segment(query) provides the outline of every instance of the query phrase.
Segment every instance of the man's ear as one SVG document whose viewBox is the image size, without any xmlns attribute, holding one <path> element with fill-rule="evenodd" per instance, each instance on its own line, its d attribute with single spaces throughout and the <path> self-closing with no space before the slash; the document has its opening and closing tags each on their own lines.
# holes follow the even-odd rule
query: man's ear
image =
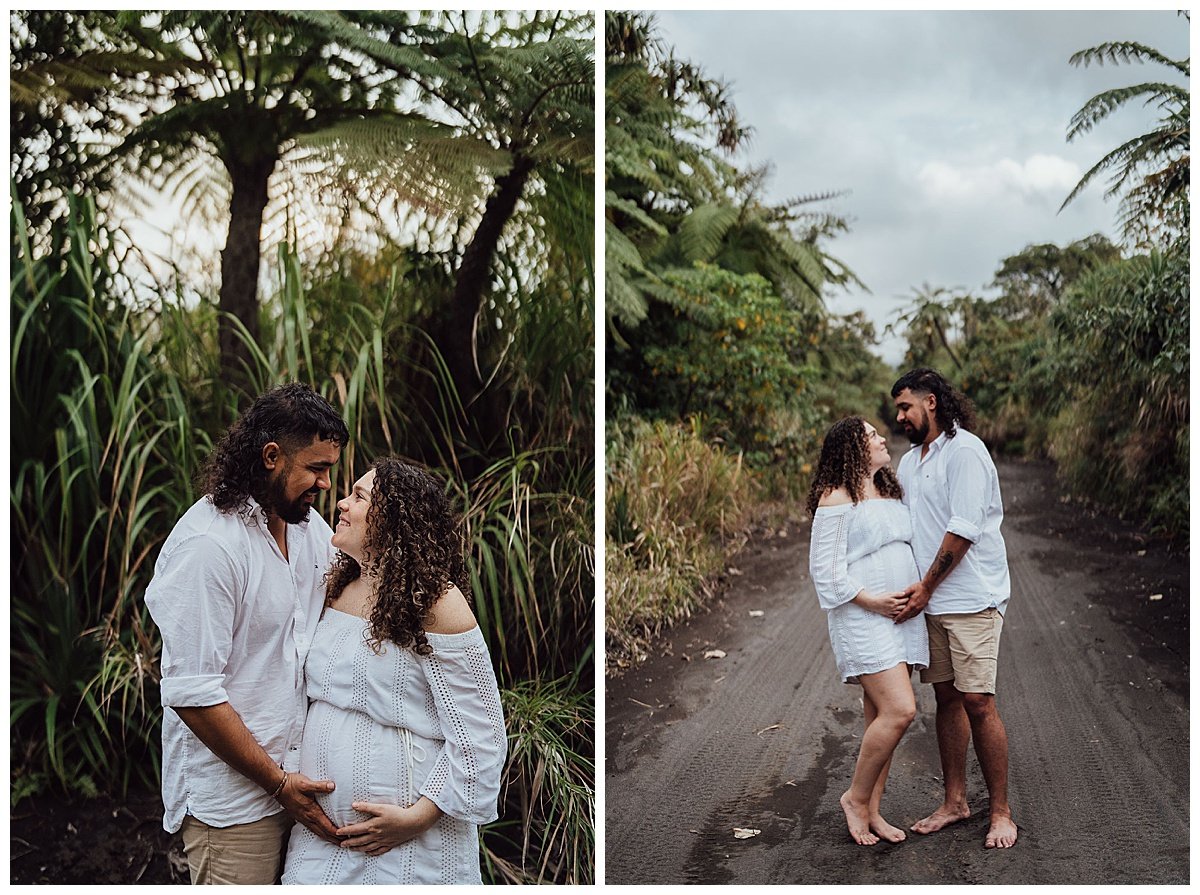
<svg viewBox="0 0 1200 895">
<path fill-rule="evenodd" d="M 927 409 L 930 413 L 934 413 L 937 408 L 937 397 L 932 391 L 926 395 L 926 405 Z"/>
<path fill-rule="evenodd" d="M 265 468 L 269 470 L 274 470 L 281 461 L 282 450 L 279 444 L 272 441 L 264 445 L 262 449 L 262 460 Z"/>
</svg>

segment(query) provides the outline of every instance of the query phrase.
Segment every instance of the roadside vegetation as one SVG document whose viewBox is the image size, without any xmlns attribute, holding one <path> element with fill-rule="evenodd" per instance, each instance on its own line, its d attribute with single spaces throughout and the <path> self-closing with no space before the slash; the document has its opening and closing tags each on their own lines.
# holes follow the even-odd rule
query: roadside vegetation
<svg viewBox="0 0 1200 895">
<path fill-rule="evenodd" d="M 285 380 L 309 383 L 343 413 L 353 437 L 317 510 L 332 521 L 335 501 L 380 453 L 396 453 L 428 464 L 446 478 L 465 522 L 473 604 L 499 676 L 510 741 L 499 820 L 482 831 L 486 878 L 496 882 L 588 883 L 594 881 L 593 482 L 592 16 L 569 13 L 23 12 L 12 16 L 11 478 L 12 562 L 11 788 L 13 804 L 48 792 L 73 798 L 159 788 L 159 636 L 141 600 L 159 549 L 178 517 L 198 498 L 194 474 L 220 434 L 255 394 Z M 162 189 L 230 237 L 220 262 L 187 256 L 156 277 L 118 221 Z M 244 189 L 266 200 L 246 221 Z"/>
</svg>

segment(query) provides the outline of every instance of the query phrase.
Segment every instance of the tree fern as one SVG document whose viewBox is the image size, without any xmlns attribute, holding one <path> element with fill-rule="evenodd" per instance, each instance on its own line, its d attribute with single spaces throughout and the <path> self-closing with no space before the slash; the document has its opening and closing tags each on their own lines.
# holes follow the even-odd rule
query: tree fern
<svg viewBox="0 0 1200 895">
<path fill-rule="evenodd" d="M 1128 140 L 1105 155 L 1084 174 L 1062 203 L 1060 211 L 1073 201 L 1095 178 L 1106 173 L 1110 174 L 1106 197 L 1124 193 L 1118 219 L 1127 238 L 1146 237 L 1160 227 L 1177 232 L 1187 227 L 1186 216 L 1176 211 L 1176 202 L 1181 197 L 1186 202 L 1190 156 L 1190 92 L 1187 87 L 1166 82 L 1148 82 L 1133 86 L 1109 90 L 1092 97 L 1072 117 L 1067 135 L 1068 142 L 1089 132 L 1118 109 L 1139 98 L 1145 106 L 1155 106 L 1164 113 L 1157 128 Z M 1070 60 L 1072 65 L 1145 63 L 1150 62 L 1166 66 L 1185 77 L 1190 77 L 1190 59 L 1172 60 L 1153 48 L 1134 42 L 1109 42 L 1074 54 Z"/>
</svg>

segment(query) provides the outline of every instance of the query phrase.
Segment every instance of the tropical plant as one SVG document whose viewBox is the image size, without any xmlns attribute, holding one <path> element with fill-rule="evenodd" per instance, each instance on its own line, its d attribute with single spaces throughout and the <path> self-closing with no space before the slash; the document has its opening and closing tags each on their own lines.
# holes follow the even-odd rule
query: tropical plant
<svg viewBox="0 0 1200 895">
<path fill-rule="evenodd" d="M 619 349 L 656 299 L 670 302 L 662 273 L 703 262 L 766 277 L 781 297 L 798 311 L 821 308 L 824 283 L 858 282 L 848 268 L 818 248 L 817 240 L 845 228 L 845 221 L 830 214 L 810 210 L 807 206 L 834 197 L 833 193 L 815 194 L 771 206 L 762 199 L 769 168 L 738 170 L 724 157 L 744 144 L 751 131 L 739 121 L 726 84 L 709 77 L 695 64 L 677 59 L 655 35 L 652 15 L 607 11 L 606 15 L 606 295 L 610 326 Z"/>
<path fill-rule="evenodd" d="M 1186 84 L 1156 81 L 1104 91 L 1090 99 L 1073 115 L 1067 137 L 1069 141 L 1089 132 L 1118 109 L 1136 99 L 1163 112 L 1155 129 L 1130 139 L 1108 153 L 1087 171 L 1064 201 L 1060 210 L 1077 197 L 1097 175 L 1110 173 L 1107 197 L 1121 196 L 1120 222 L 1126 237 L 1143 244 L 1157 233 L 1178 233 L 1188 228 L 1187 211 L 1177 200 L 1186 194 L 1189 186 L 1190 160 L 1190 90 Z M 1190 59 L 1173 60 L 1151 47 L 1132 41 L 1107 42 L 1074 54 L 1069 61 L 1074 65 L 1151 62 L 1163 65 L 1184 78 L 1190 78 Z M 1190 13 L 1182 13 L 1190 24 Z"/>
<path fill-rule="evenodd" d="M 48 253 L 34 252 L 19 202 L 14 202 L 11 278 L 13 406 L 13 676 L 14 796 L 44 787 L 119 792 L 141 775 L 154 786 L 158 759 L 157 636 L 140 600 L 158 548 L 173 523 L 196 497 L 191 480 L 215 434 L 233 418 L 238 404 L 215 383 L 220 371 L 216 311 L 206 301 L 190 309 L 166 291 L 135 309 L 112 297 L 129 291 L 115 244 L 88 201 L 76 204 Z M 278 291 L 265 302 L 261 338 L 248 344 L 249 382 L 257 390 L 291 378 L 309 382 L 338 406 L 354 436 L 338 471 L 342 491 L 381 452 L 421 458 L 444 473 L 467 526 L 473 603 L 494 656 L 516 737 L 505 779 L 503 822 L 484 831 L 484 846 L 498 879 L 589 882 L 592 870 L 592 592 L 594 572 L 591 435 L 590 362 L 586 299 L 572 290 L 587 265 L 556 244 L 545 253 L 558 260 L 553 273 L 518 290 L 525 312 L 505 318 L 518 348 L 506 358 L 505 387 L 526 414 L 525 447 L 511 444 L 476 476 L 462 476 L 458 456 L 483 450 L 466 440 L 462 404 L 435 343 L 418 326 L 426 283 L 445 271 L 400 257 L 367 278 L 302 264 L 289 250 L 278 253 Z M 536 757 L 543 746 L 558 762 L 548 769 Z M 522 719 L 521 706 L 536 704 L 537 719 Z M 539 703 L 521 695 L 536 685 Z M 331 499 L 318 508 L 331 515 Z"/>
<path fill-rule="evenodd" d="M 482 382 L 475 371 L 475 322 L 506 226 L 523 199 L 532 213 L 560 223 L 583 210 L 545 184 L 590 166 L 592 71 L 588 15 L 476 16 L 395 12 L 325 11 L 126 12 L 88 24 L 97 51 L 114 42 L 137 47 L 134 59 L 91 51 L 88 60 L 108 60 L 103 90 L 76 90 L 53 98 L 95 109 L 98 96 L 132 105 L 134 122 L 101 160 L 149 177 L 150 186 L 187 195 L 191 206 L 206 198 L 216 218 L 227 209 L 230 230 L 222 256 L 220 288 L 222 369 L 237 374 L 250 365 L 246 346 L 257 337 L 260 234 L 270 201 L 288 223 L 321 206 L 308 200 L 319 189 L 331 213 L 317 214 L 323 226 L 354 220 L 353 213 L 389 200 L 458 216 L 488 198 L 458 258 L 455 283 L 432 337 L 442 345 L 453 380 L 470 408 Z M 94 85 L 98 75 L 74 58 L 53 61 L 56 77 L 43 82 Z M 551 172 L 535 191 L 525 187 L 540 170 Z M 37 79 L 23 70 L 17 82 L 31 87 Z"/>
<path fill-rule="evenodd" d="M 726 559 L 742 544 L 742 527 L 757 491 L 740 455 L 703 436 L 699 419 L 683 424 L 632 418 L 610 423 L 607 429 L 606 552 L 605 600 L 606 616 L 606 669 L 614 672 L 644 658 L 651 641 L 666 627 L 690 616 L 712 593 L 713 577 L 723 569 Z"/>
</svg>

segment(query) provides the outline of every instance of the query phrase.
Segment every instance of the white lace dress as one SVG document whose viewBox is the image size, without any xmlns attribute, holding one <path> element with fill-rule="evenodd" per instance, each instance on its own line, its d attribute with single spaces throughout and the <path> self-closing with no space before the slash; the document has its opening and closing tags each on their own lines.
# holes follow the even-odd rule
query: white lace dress
<svg viewBox="0 0 1200 895">
<path fill-rule="evenodd" d="M 900 591 L 920 579 L 911 548 L 912 526 L 908 509 L 899 500 L 873 499 L 851 504 L 817 508 L 813 519 L 809 570 L 822 608 L 826 610 L 830 639 L 838 669 L 845 683 L 858 683 L 858 675 L 878 672 L 905 662 L 920 668 L 929 666 L 928 636 L 923 612 L 898 626 L 889 618 L 851 602 L 862 588 L 873 594 Z"/>
<path fill-rule="evenodd" d="M 498 687 L 486 645 L 479 627 L 457 635 L 426 634 L 433 651 L 428 657 L 385 641 L 378 655 L 366 644 L 367 620 L 327 608 L 317 630 L 305 667 L 310 704 L 301 745 L 300 771 L 313 780 L 332 779 L 337 789 L 317 799 L 336 828 L 368 818 L 350 807 L 355 800 L 409 806 L 424 794 L 445 813 L 428 832 L 377 857 L 324 842 L 298 823 L 293 827 L 282 882 L 286 884 L 468 884 L 481 882 L 477 827 L 496 818 L 500 780 L 507 745 Z"/>
</svg>

